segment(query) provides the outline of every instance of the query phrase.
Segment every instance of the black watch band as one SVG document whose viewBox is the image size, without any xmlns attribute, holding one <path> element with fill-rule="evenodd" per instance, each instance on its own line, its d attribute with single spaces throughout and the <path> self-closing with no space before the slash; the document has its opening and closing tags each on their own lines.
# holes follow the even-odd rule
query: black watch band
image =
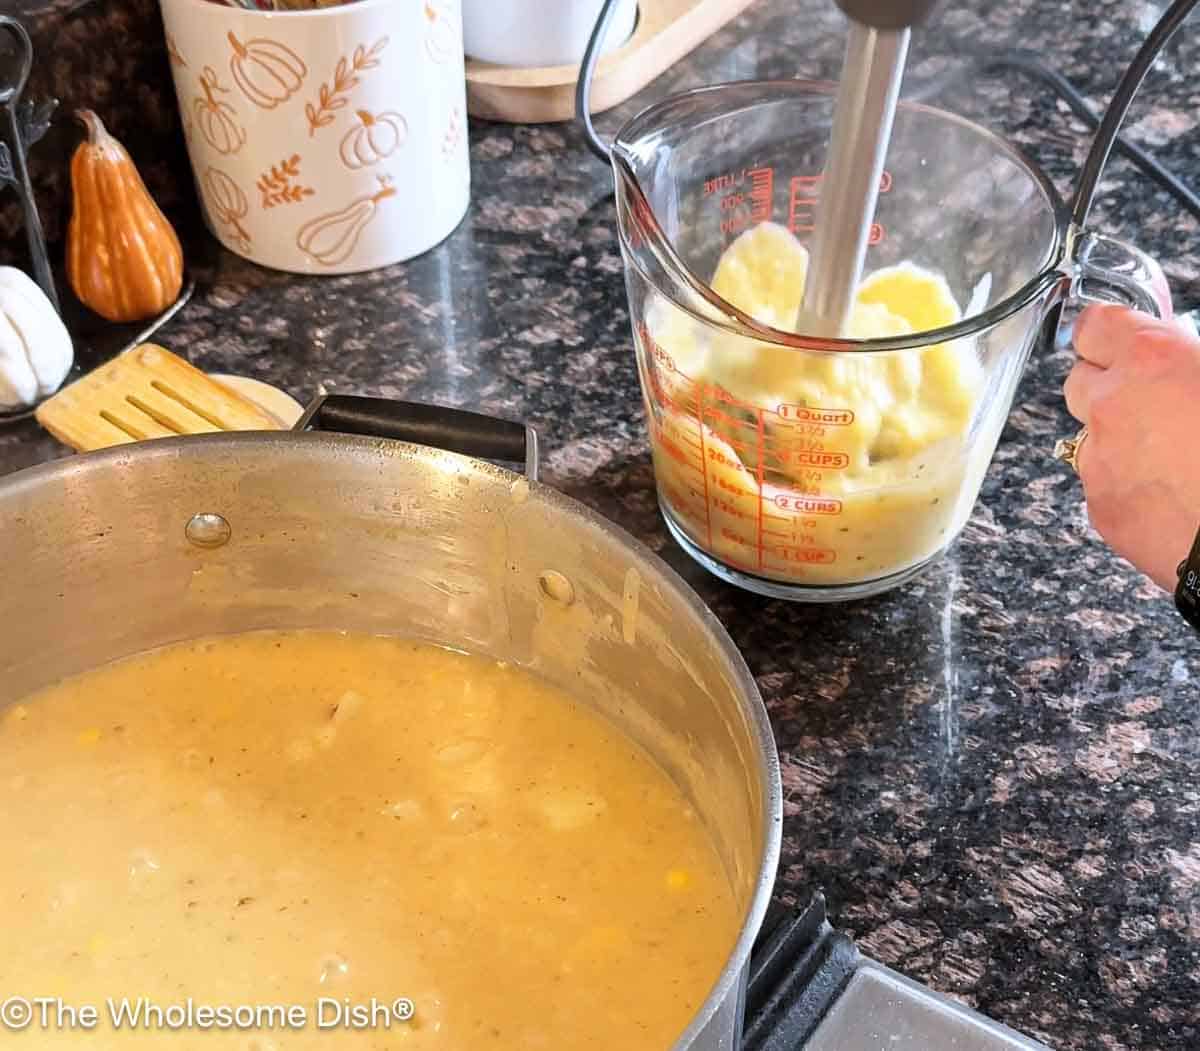
<svg viewBox="0 0 1200 1051">
<path fill-rule="evenodd" d="M 1187 559 L 1179 565 L 1177 572 L 1178 580 L 1174 595 L 1177 609 L 1193 627 L 1200 631 L 1200 532 L 1198 532 Z"/>
</svg>

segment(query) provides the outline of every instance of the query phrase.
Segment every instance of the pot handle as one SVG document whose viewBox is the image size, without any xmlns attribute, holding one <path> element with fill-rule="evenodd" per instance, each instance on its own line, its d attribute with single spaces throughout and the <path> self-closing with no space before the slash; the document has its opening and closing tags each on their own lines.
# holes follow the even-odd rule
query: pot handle
<svg viewBox="0 0 1200 1051">
<path fill-rule="evenodd" d="M 299 431 L 315 430 L 363 435 L 411 442 L 482 459 L 523 463 L 525 476 L 531 481 L 537 481 L 539 462 L 537 433 L 532 426 L 460 409 L 391 399 L 349 395 L 322 395 L 313 400 L 292 430 Z"/>
</svg>

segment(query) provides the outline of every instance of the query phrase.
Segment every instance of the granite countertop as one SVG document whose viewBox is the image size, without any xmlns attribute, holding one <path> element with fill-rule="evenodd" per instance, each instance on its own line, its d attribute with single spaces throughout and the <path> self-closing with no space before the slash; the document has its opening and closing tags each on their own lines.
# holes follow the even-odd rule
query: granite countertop
<svg viewBox="0 0 1200 1051">
<path fill-rule="evenodd" d="M 158 338 L 204 368 L 270 379 L 304 400 L 319 388 L 463 405 L 533 422 L 544 438 L 545 480 L 601 511 L 660 552 L 710 603 L 743 651 L 768 703 L 782 755 L 787 820 L 778 894 L 791 901 L 823 887 L 834 922 L 854 934 L 868 953 L 1063 1051 L 1200 1047 L 1200 800 L 1200 644 L 1154 587 L 1107 551 L 1088 527 L 1077 479 L 1048 455 L 1055 437 L 1074 432 L 1059 395 L 1070 352 L 1045 350 L 1030 364 L 971 522 L 949 556 L 900 593 L 840 607 L 811 608 L 758 598 L 721 584 L 690 562 L 666 535 L 657 512 L 615 234 L 611 180 L 572 126 L 471 125 L 473 205 L 461 227 L 440 247 L 409 264 L 361 276 L 305 280 L 259 269 L 220 251 L 197 265 L 198 293 Z M 1138 0 L 997 5 L 971 0 L 946 9 L 916 43 L 910 90 L 983 120 L 1027 149 L 1066 192 L 1087 148 L 1087 130 L 1036 83 L 1019 75 L 964 77 L 964 44 L 1033 47 L 1101 105 L 1161 7 Z M 599 120 L 608 132 L 648 101 L 681 87 L 752 76 L 835 77 L 840 59 L 840 17 L 826 0 L 758 0 L 745 13 L 635 99 Z M 1200 226 L 1123 160 L 1111 166 L 1094 218 L 1099 230 L 1138 242 L 1163 260 L 1180 305 L 1200 298 Z M 1199 40 L 1183 39 L 1157 64 L 1137 105 L 1130 134 L 1188 177 L 1200 162 Z M 0 432 L 0 473 L 66 453 L 30 422 Z"/>
</svg>

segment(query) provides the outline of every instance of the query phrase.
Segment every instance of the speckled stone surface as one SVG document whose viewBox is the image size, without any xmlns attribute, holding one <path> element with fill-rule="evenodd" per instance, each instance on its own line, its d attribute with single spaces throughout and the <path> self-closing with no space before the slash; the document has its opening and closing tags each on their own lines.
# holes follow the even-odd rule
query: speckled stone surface
<svg viewBox="0 0 1200 1051">
<path fill-rule="evenodd" d="M 710 603 L 745 654 L 766 699 L 781 748 L 787 815 L 778 893 L 791 900 L 823 887 L 834 922 L 855 934 L 866 952 L 1063 1051 L 1200 1048 L 1200 643 L 1154 587 L 1111 555 L 1089 530 L 1075 477 L 1048 457 L 1055 437 L 1074 431 L 1059 394 L 1071 354 L 1043 351 L 1028 370 L 974 514 L 955 548 L 917 583 L 880 599 L 830 609 L 766 601 L 721 584 L 692 563 L 667 537 L 657 512 L 615 234 L 611 182 L 570 126 L 513 127 L 472 124 L 474 203 L 463 225 L 439 248 L 410 264 L 358 277 L 304 280 L 261 270 L 223 253 L 195 263 L 202 282 L 195 299 L 160 337 L 202 367 L 271 379 L 303 400 L 320 388 L 442 402 L 530 420 L 544 437 L 546 480 L 603 512 L 662 554 Z M 948 81 L 970 47 L 1026 45 L 1055 63 L 1101 106 L 1160 8 L 1142 1 L 996 5 L 970 0 L 946 10 L 918 42 L 910 87 L 1011 137 L 1047 168 L 1064 193 L 1087 148 L 1087 130 L 1038 85 L 1017 75 Z M 670 90 L 718 80 L 762 76 L 834 76 L 840 60 L 839 15 L 820 0 L 761 0 L 691 57 L 600 123 L 606 129 Z M 1111 167 L 1093 218 L 1099 230 L 1136 241 L 1162 258 L 1180 305 L 1200 299 L 1199 225 L 1122 160 Z M 1130 132 L 1188 178 L 1200 171 L 1199 41 L 1184 38 L 1155 66 L 1137 107 Z M 0 470 L 13 470 L 65 453 L 30 423 L 0 433 Z"/>
<path fill-rule="evenodd" d="M 32 148 L 28 162 L 46 238 L 60 251 L 70 213 L 69 165 L 71 154 L 84 134 L 74 115 L 78 109 L 92 108 L 130 152 L 155 199 L 185 229 L 199 222 L 174 94 L 157 0 L 2 0 L 0 13 L 16 15 L 30 32 L 34 50 L 34 67 L 23 97 L 37 101 L 55 97 L 59 102 L 49 133 Z M 27 255 L 24 236 L 17 236 L 21 216 L 11 190 L 0 192 L 0 261 L 24 265 Z"/>
</svg>

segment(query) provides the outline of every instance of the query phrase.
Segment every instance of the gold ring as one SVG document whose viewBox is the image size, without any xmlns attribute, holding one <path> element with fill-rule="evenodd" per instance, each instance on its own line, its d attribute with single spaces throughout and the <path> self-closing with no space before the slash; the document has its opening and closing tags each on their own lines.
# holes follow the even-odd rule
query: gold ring
<svg viewBox="0 0 1200 1051">
<path fill-rule="evenodd" d="M 1072 439 L 1060 439 L 1056 442 L 1053 452 L 1055 458 L 1065 463 L 1078 473 L 1078 456 L 1080 448 L 1088 436 L 1088 429 L 1085 424 Z"/>
</svg>

